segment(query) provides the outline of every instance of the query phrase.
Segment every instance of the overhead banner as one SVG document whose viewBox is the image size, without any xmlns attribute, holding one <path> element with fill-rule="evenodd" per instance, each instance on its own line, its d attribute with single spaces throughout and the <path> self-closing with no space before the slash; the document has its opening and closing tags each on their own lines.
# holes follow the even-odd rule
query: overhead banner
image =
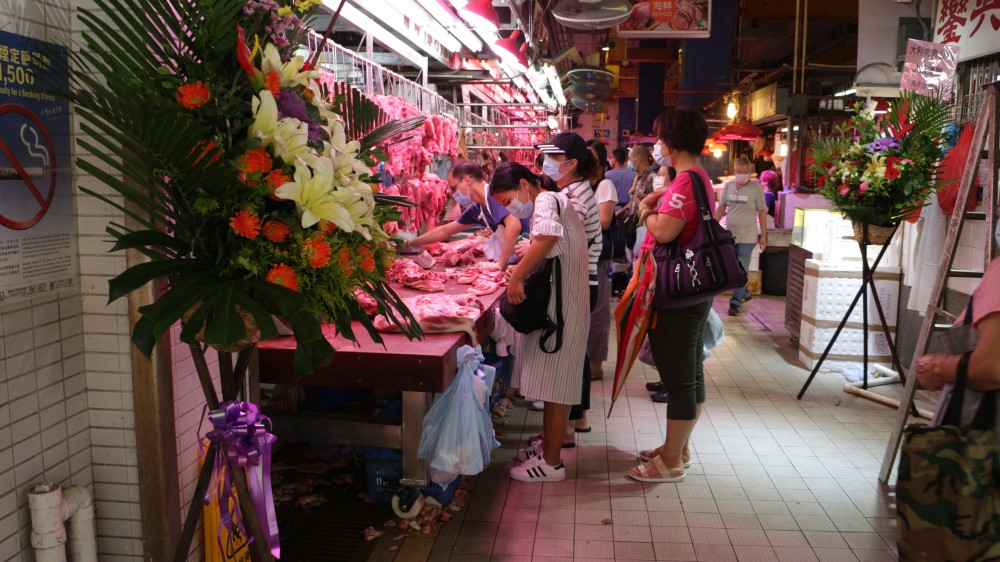
<svg viewBox="0 0 1000 562">
<path fill-rule="evenodd" d="M 925 96 L 939 98 L 946 101 L 951 100 L 955 74 L 960 50 L 958 45 L 946 45 L 917 40 L 909 38 L 906 52 L 900 88 L 903 91 L 909 91 Z"/>
<path fill-rule="evenodd" d="M 940 0 L 935 16 L 934 35 L 934 43 L 956 45 L 960 47 L 959 62 L 977 58 L 1000 51 L 1000 2 L 993 0 Z"/>
<path fill-rule="evenodd" d="M 710 34 L 711 4 L 709 0 L 650 0 L 635 2 L 631 18 L 618 26 L 617 36 L 627 38 L 708 38 Z"/>
<path fill-rule="evenodd" d="M 16 298 L 28 297 L 77 285 L 77 250 L 73 198 L 69 102 L 39 91 L 38 83 L 43 75 L 57 88 L 68 88 L 68 75 L 52 76 L 53 69 L 66 69 L 67 51 L 65 47 L 5 32 L 0 32 L 0 303 Z"/>
</svg>

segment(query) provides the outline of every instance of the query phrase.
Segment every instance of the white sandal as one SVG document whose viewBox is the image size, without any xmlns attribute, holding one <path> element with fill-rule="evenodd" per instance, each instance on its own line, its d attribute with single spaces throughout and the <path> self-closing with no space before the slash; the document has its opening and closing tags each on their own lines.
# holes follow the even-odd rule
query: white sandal
<svg viewBox="0 0 1000 562">
<path fill-rule="evenodd" d="M 657 456 L 647 463 L 638 465 L 634 468 L 640 473 L 638 475 L 628 472 L 627 476 L 634 480 L 641 482 L 654 483 L 671 483 L 683 481 L 687 473 L 683 470 L 678 474 L 672 474 L 663 462 L 661 458 Z"/>
</svg>

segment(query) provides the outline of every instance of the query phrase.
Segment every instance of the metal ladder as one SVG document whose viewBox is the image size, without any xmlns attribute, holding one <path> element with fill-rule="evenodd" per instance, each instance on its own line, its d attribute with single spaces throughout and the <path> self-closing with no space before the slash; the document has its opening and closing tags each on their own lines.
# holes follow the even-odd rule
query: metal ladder
<svg viewBox="0 0 1000 562">
<path fill-rule="evenodd" d="M 975 124 L 973 141 L 960 182 L 955 208 L 951 216 L 940 265 L 922 324 L 913 358 L 918 358 L 928 351 L 933 333 L 950 328 L 952 324 L 937 322 L 940 317 L 953 321 L 955 317 L 943 309 L 948 280 L 954 278 L 981 278 L 990 261 L 998 253 L 994 238 L 996 226 L 998 195 L 998 159 L 1000 124 L 1000 98 L 997 91 L 1000 86 L 999 80 L 985 86 L 983 104 Z M 953 269 L 954 258 L 966 220 L 985 221 L 987 228 L 987 238 L 985 242 L 983 271 Z M 907 378 L 897 415 L 881 467 L 879 481 L 887 484 L 893 468 L 903 432 L 917 388 L 917 377 L 912 373 Z M 987 176 L 984 180 L 983 212 L 967 212 L 969 201 L 976 196 L 974 182 L 981 159 L 988 163 Z"/>
</svg>

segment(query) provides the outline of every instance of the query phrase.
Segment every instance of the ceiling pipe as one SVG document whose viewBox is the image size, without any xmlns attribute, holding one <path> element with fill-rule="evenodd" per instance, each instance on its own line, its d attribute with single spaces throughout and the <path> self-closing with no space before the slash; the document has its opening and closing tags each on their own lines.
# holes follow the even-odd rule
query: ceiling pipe
<svg viewBox="0 0 1000 562">
<path fill-rule="evenodd" d="M 802 53 L 800 61 L 800 83 L 799 92 L 804 93 L 805 91 L 805 73 L 807 66 L 807 55 L 808 33 L 808 16 L 809 0 L 804 0 L 803 26 Z"/>
<path fill-rule="evenodd" d="M 800 16 L 801 0 L 796 0 L 796 9 L 794 27 L 794 40 L 793 53 L 792 76 L 792 80 L 791 93 L 796 94 L 798 65 L 799 43 L 799 22 Z"/>
</svg>

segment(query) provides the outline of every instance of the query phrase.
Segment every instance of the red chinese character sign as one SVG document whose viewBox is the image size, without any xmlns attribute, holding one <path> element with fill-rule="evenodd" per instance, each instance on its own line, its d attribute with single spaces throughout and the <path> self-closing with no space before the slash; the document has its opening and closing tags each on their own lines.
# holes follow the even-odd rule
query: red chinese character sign
<svg viewBox="0 0 1000 562">
<path fill-rule="evenodd" d="M 946 45 L 917 40 L 909 38 L 907 48 L 901 82 L 900 89 L 904 91 L 910 91 L 929 97 L 937 97 L 946 101 L 951 99 L 954 84 L 954 80 L 960 49 L 957 45 Z"/>
<path fill-rule="evenodd" d="M 959 62 L 976 58 L 1000 51 L 1000 0 L 941 0 L 938 4 L 934 29 L 934 42 L 959 46 L 961 50 Z"/>
<path fill-rule="evenodd" d="M 64 69 L 67 53 L 64 47 L 0 31 L 0 302 L 19 297 L 26 297 L 77 285 L 76 235 L 72 188 L 69 103 L 38 90 L 37 84 L 43 77 L 58 87 L 66 88 L 68 77 L 51 75 L 54 68 Z"/>
<path fill-rule="evenodd" d="M 618 36 L 626 38 L 706 38 L 710 36 L 711 4 L 709 0 L 649 0 L 635 2 L 630 19 L 618 26 Z"/>
</svg>

